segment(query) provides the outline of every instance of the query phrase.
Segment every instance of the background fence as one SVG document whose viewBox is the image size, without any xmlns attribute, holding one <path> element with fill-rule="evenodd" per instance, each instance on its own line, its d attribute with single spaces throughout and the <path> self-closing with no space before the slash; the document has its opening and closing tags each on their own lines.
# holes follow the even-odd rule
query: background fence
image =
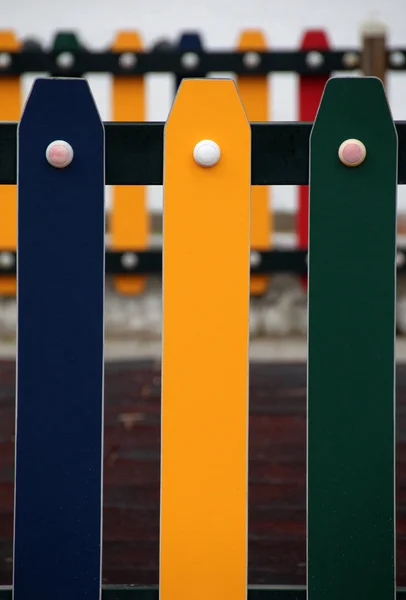
<svg viewBox="0 0 406 600">
<path fill-rule="evenodd" d="M 297 120 L 310 121 L 314 119 L 324 85 L 331 73 L 344 70 L 353 72 L 360 67 L 364 74 L 378 76 L 385 82 L 387 69 L 398 73 L 406 68 L 406 55 L 403 49 L 388 49 L 384 31 L 370 28 L 365 30 L 361 49 L 333 50 L 324 31 L 318 30 L 304 32 L 299 52 L 267 52 L 267 42 L 262 31 L 249 30 L 242 33 L 237 44 L 238 53 L 206 51 L 198 34 L 184 34 L 176 44 L 160 43 L 145 53 L 140 35 L 135 32 L 120 32 L 111 46 L 113 53 L 87 52 L 74 34 L 57 34 L 51 49 L 45 51 L 33 40 L 19 41 L 13 33 L 4 31 L 0 38 L 2 67 L 0 71 L 3 101 L 2 113 L 5 120 L 19 119 L 22 92 L 19 74 L 47 70 L 55 75 L 74 76 L 96 72 L 114 72 L 111 83 L 111 118 L 116 121 L 144 121 L 152 98 L 147 96 L 145 74 L 152 72 L 172 72 L 174 91 L 182 77 L 214 75 L 216 71 L 235 71 L 240 74 L 235 76 L 250 121 L 272 120 L 272 100 L 274 91 L 268 77 L 268 73 L 294 72 L 298 73 L 297 100 Z M 160 232 L 159 220 L 149 218 L 147 195 L 148 190 L 141 186 L 137 188 L 114 188 L 108 226 L 108 244 L 113 249 L 139 250 L 150 246 L 152 232 Z M 273 222 L 269 190 L 253 188 L 252 234 L 252 248 L 265 249 L 274 246 L 279 247 L 284 238 L 271 239 L 275 230 L 287 228 L 283 214 Z M 2 225 L 0 231 L 0 247 L 11 250 L 15 245 L 15 230 L 14 191 L 3 189 L 2 194 L 10 194 L 10 199 L 4 201 Z M 307 244 L 307 189 L 302 185 L 297 194 L 298 209 L 294 235 L 290 242 L 296 238 L 298 247 L 305 248 Z M 123 293 L 135 294 L 145 288 L 145 279 L 116 277 L 115 288 Z M 267 279 L 256 277 L 251 286 L 252 293 L 263 293 L 267 288 Z M 12 281 L 3 279 L 0 284 L 4 294 L 12 293 L 15 286 Z"/>
<path fill-rule="evenodd" d="M 182 77 L 223 75 L 232 70 L 250 121 L 272 120 L 274 102 L 279 82 L 270 81 L 276 75 L 296 73 L 297 90 L 291 92 L 297 96 L 297 120 L 309 121 L 314 119 L 324 85 L 330 75 L 342 71 L 376 75 L 386 82 L 388 74 L 402 77 L 406 66 L 406 50 L 401 48 L 389 48 L 383 29 L 369 26 L 365 30 L 360 48 L 333 50 L 325 32 L 319 29 L 303 33 L 300 50 L 287 52 L 269 51 L 264 34 L 259 29 L 242 32 L 236 45 L 238 52 L 214 52 L 206 49 L 198 34 L 183 34 L 177 43 L 159 42 L 154 47 L 145 51 L 140 34 L 133 31 L 119 33 L 108 52 L 87 51 L 74 33 L 57 34 L 51 48 L 44 49 L 34 40 L 19 41 L 13 33 L 4 31 L 0 38 L 1 53 L 0 88 L 3 105 L 0 109 L 0 116 L 7 120 L 19 119 L 21 103 L 34 72 L 47 71 L 54 75 L 77 76 L 86 73 L 97 89 L 94 73 L 109 73 L 111 80 L 106 81 L 105 94 L 111 99 L 107 119 L 143 121 L 149 117 L 148 110 L 154 102 L 148 82 L 149 73 L 171 73 L 169 97 L 172 97 Z M 303 333 L 306 329 L 305 298 L 301 292 L 306 290 L 306 277 L 301 275 L 301 289 L 296 286 L 299 264 L 299 274 L 307 244 L 308 189 L 304 185 L 288 191 L 288 206 L 276 199 L 287 187 L 253 187 L 251 241 L 253 250 L 300 248 L 296 261 L 285 261 L 283 271 L 296 273 L 296 278 L 286 281 L 278 275 L 271 286 L 268 274 L 252 275 L 250 293 L 264 297 L 261 305 L 253 305 L 251 312 L 252 330 L 259 335 L 270 333 Z M 130 271 L 140 263 L 139 251 L 159 248 L 161 244 L 161 189 L 157 186 L 113 187 L 107 202 L 107 244 L 112 250 L 126 252 L 121 267 Z M 158 337 L 161 326 L 160 317 L 159 282 L 147 278 L 148 268 L 144 266 L 145 276 L 133 276 L 116 273 L 111 282 L 107 312 L 108 332 L 122 335 L 129 331 L 140 332 L 149 337 Z M 15 187 L 3 186 L 1 191 L 3 200 L 0 230 L 0 292 L 3 297 L 0 331 L 5 338 L 14 336 L 16 313 L 13 297 L 15 293 L 15 278 L 6 274 L 15 261 L 14 252 L 16 239 L 15 206 Z M 404 323 L 401 298 L 399 305 L 399 329 L 403 331 Z M 403 218 L 400 208 L 399 221 L 399 244 L 402 245 Z M 107 269 L 110 274 L 118 268 L 107 256 Z M 105 108 L 105 99 L 97 94 L 95 100 Z M 281 273 L 281 268 L 268 263 L 269 270 Z M 254 253 L 252 257 L 253 271 L 260 256 Z M 144 292 L 144 298 L 136 301 L 139 292 Z M 396 105 L 396 92 L 393 96 Z"/>
</svg>

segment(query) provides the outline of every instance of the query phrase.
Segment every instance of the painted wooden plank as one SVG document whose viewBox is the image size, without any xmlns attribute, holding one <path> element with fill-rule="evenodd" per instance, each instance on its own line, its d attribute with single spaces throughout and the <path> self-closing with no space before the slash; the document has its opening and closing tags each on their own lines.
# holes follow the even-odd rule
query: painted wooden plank
<svg viewBox="0 0 406 600">
<path fill-rule="evenodd" d="M 237 86 L 247 114 L 249 121 L 265 122 L 270 120 L 269 107 L 269 93 L 268 77 L 263 75 L 239 75 L 237 79 Z M 251 194 L 252 199 L 251 212 L 251 244 L 252 250 L 269 250 L 273 226 L 272 212 L 270 210 L 270 188 L 263 186 L 253 186 Z M 238 50 L 251 53 L 266 51 L 268 47 L 264 33 L 260 30 L 246 30 L 241 33 L 238 44 Z M 251 275 L 250 290 L 253 295 L 261 295 L 266 292 L 269 284 L 269 277 L 261 275 Z"/>
<path fill-rule="evenodd" d="M 183 80 L 168 120 L 165 132 L 164 184 L 163 341 L 161 481 L 160 596 L 162 600 L 187 599 L 245 600 L 247 591 L 247 473 L 249 300 L 250 128 L 233 80 Z M 205 139 L 214 140 L 221 149 L 221 160 L 211 168 L 200 167 L 193 159 L 194 145 Z M 226 260 L 231 253 L 233 261 Z"/>
<path fill-rule="evenodd" d="M 143 186 L 115 186 L 112 191 L 112 203 L 109 221 L 111 248 L 118 251 L 126 250 L 135 252 L 147 248 L 149 240 L 149 218 L 147 202 L 147 188 Z M 118 75 L 112 78 L 112 99 L 113 121 L 145 121 L 146 111 L 145 80 L 143 76 Z M 141 37 L 136 31 L 123 31 L 118 33 L 112 47 L 115 52 L 129 53 L 141 51 L 144 47 Z M 114 280 L 116 289 L 120 294 L 137 295 L 145 289 L 147 278 L 143 276 L 116 276 Z"/>
<path fill-rule="evenodd" d="M 325 86 L 330 76 L 323 74 L 300 75 L 298 78 L 298 120 L 305 122 L 313 122 L 316 116 Z M 309 224 L 309 189 L 308 185 L 298 186 L 297 231 L 297 248 L 306 250 L 308 248 Z M 307 56 L 309 60 L 313 59 L 316 64 L 317 60 L 317 51 L 321 51 L 330 49 L 330 44 L 326 31 L 317 29 L 315 30 L 309 30 L 304 33 L 300 46 L 300 49 L 309 53 Z M 300 278 L 304 287 L 307 290 L 307 275 Z"/>
<path fill-rule="evenodd" d="M 17 240 L 17 191 L 15 185 L 3 185 L 0 190 L 1 200 L 0 239 L 0 251 L 11 252 L 15 252 Z M 0 77 L 0 121 L 17 121 L 20 119 L 21 107 L 21 84 L 19 76 L 10 75 L 6 77 Z M 4 30 L 0 32 L 0 46 L 3 51 L 17 52 L 21 50 L 21 44 L 13 31 Z M 13 276 L 5 276 L 0 278 L 0 296 L 14 296 L 16 292 L 16 278 Z"/>
<path fill-rule="evenodd" d="M 382 84 L 377 78 L 333 78 L 327 84 L 311 137 L 308 374 L 308 600 L 358 600 L 362 598 L 395 598 L 395 431 L 394 388 L 397 137 Z M 357 167 L 347 167 L 339 160 L 338 151 L 343 141 L 355 138 L 366 146 L 366 160 Z"/>
<path fill-rule="evenodd" d="M 102 493 L 104 276 L 104 131 L 87 83 L 83 80 L 63 79 L 39 79 L 34 84 L 19 126 L 18 221 L 18 311 L 15 531 L 14 542 L 14 600 L 27 600 L 34 590 L 41 590 L 41 600 L 98 600 L 100 596 Z M 53 140 L 64 140 L 72 146 L 74 153 L 73 162 L 64 169 L 52 167 L 46 160 L 46 149 Z M 47 257 L 46 268 L 41 267 L 41 259 Z"/>
</svg>

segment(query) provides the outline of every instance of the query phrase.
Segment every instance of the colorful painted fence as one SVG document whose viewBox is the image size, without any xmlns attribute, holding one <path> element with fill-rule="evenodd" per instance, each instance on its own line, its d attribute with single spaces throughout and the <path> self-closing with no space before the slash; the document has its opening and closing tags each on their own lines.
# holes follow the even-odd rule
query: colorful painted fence
<svg viewBox="0 0 406 600">
<path fill-rule="evenodd" d="M 164 152 L 149 128 L 157 159 L 154 165 L 149 144 L 145 163 L 134 168 L 133 158 L 143 141 L 140 125 L 102 125 L 86 80 L 38 79 L 34 85 L 18 129 L 0 124 L 0 148 L 9 161 L 0 161 L 0 183 L 18 183 L 18 321 L 14 573 L 14 600 L 25 600 L 36 590 L 43 600 L 100 598 L 103 421 L 104 183 L 133 185 L 164 182 L 162 413 L 160 563 L 159 597 L 164 600 L 243 599 L 247 596 L 248 317 L 250 278 L 250 214 L 251 186 L 291 182 L 310 185 L 310 241 L 309 252 L 307 597 L 311 600 L 395 597 L 395 508 L 394 361 L 396 254 L 396 184 L 406 183 L 405 124 L 393 123 L 381 81 L 376 78 L 338 78 L 329 80 L 309 139 L 308 127 L 297 123 L 251 127 L 234 83 L 230 80 L 187 80 L 182 83 L 165 127 Z M 288 588 L 251 590 L 252 595 L 283 600 L 303 597 L 301 591 Z M 131 587 L 103 592 L 115 598 L 145 598 L 149 590 Z M 285 160 L 288 144 L 293 144 L 297 163 Z M 13 151 L 17 141 L 19 168 L 17 182 Z M 77 220 L 76 205 L 82 206 L 83 218 Z"/>
<path fill-rule="evenodd" d="M 111 119 L 116 122 L 145 122 L 148 101 L 144 76 L 149 73 L 174 73 L 175 91 L 183 78 L 212 76 L 219 72 L 233 72 L 248 119 L 252 122 L 267 122 L 271 120 L 272 92 L 268 74 L 282 72 L 298 73 L 297 121 L 310 122 L 314 120 L 325 84 L 333 72 L 361 70 L 362 74 L 378 76 L 384 82 L 387 69 L 406 70 L 406 49 L 387 49 L 385 33 L 374 26 L 373 30 L 365 28 L 361 49 L 332 50 L 326 31 L 310 30 L 304 33 L 299 50 L 288 52 L 270 50 L 264 33 L 259 30 L 242 31 L 233 52 L 215 52 L 206 49 L 198 33 L 184 33 L 176 44 L 158 43 L 150 50 L 145 50 L 141 35 L 135 31 L 123 31 L 118 33 L 108 52 L 94 52 L 86 49 L 74 33 L 65 32 L 57 34 L 50 50 L 45 50 L 33 40 L 22 42 L 10 31 L 0 32 L 0 120 L 15 121 L 20 118 L 21 90 L 21 74 L 46 72 L 54 76 L 80 77 L 88 73 L 108 73 L 112 74 L 111 95 Z M 146 186 L 114 186 L 107 228 L 109 249 L 113 252 L 125 252 L 124 266 L 130 269 L 139 263 L 139 253 L 149 251 L 151 229 Z M 15 262 L 16 236 L 16 189 L 12 186 L 2 188 L 2 210 L 0 224 L 0 295 L 15 295 L 15 277 L 7 271 Z M 260 253 L 273 249 L 274 221 L 269 187 L 253 185 L 250 236 L 252 251 L 252 267 L 261 257 Z M 300 185 L 298 191 L 298 204 L 296 229 L 298 258 L 307 253 L 308 241 L 308 186 Z M 122 294 L 135 295 L 144 291 L 148 272 L 138 274 L 113 272 L 116 291 Z M 255 295 L 262 295 L 269 288 L 269 273 L 256 274 L 251 275 L 250 292 Z M 292 271 L 291 261 L 285 261 L 284 269 Z M 307 275 L 301 274 L 305 288 Z"/>
</svg>

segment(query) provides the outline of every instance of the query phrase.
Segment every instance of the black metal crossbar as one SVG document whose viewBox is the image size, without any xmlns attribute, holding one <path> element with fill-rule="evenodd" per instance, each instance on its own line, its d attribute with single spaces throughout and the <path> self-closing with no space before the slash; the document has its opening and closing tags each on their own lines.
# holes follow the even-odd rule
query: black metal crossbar
<svg viewBox="0 0 406 600">
<path fill-rule="evenodd" d="M 102 587 L 102 600 L 159 600 L 159 591 L 158 586 L 152 586 L 148 587 L 131 585 L 108 585 Z M 301 586 L 248 586 L 247 600 L 306 600 L 306 588 Z M 12 586 L 0 587 L 0 600 L 12 600 Z M 397 588 L 396 593 L 396 600 L 406 600 L 406 588 Z"/>
<path fill-rule="evenodd" d="M 162 273 L 162 249 L 157 249 L 137 251 L 132 250 L 124 251 L 118 251 L 106 250 L 105 259 L 105 271 L 107 275 L 152 275 L 160 277 Z M 251 261 L 250 272 L 254 275 L 273 273 L 292 273 L 298 275 L 307 275 L 307 250 L 299 249 L 282 249 L 284 250 L 251 251 Z M 16 275 L 16 252 L 0 251 L 0 277 Z M 406 248 L 397 248 L 397 273 L 406 274 Z M 47 258 L 43 256 L 37 270 L 47 270 Z"/>
<path fill-rule="evenodd" d="M 169 51 L 131 52 L 94 52 L 82 50 L 69 50 L 70 58 L 67 66 L 60 58 L 62 50 L 15 52 L 11 53 L 0 49 L 2 55 L 6 54 L 8 59 L 4 60 L 0 68 L 0 76 L 19 75 L 26 73 L 51 73 L 57 76 L 71 77 L 92 73 L 109 73 L 115 75 L 141 75 L 149 73 L 172 73 L 181 77 L 190 77 L 202 72 L 218 73 L 231 72 L 238 74 L 255 75 L 276 72 L 295 72 L 299 74 L 328 74 L 334 71 L 354 71 L 360 63 L 361 51 L 356 49 L 319 50 L 317 61 L 311 60 L 312 51 L 297 50 L 291 51 L 275 51 L 257 52 L 255 61 L 247 59 L 247 52 L 239 51 L 206 51 L 202 50 L 192 51 L 195 56 L 192 63 L 185 58 L 186 52 L 175 48 Z M 401 71 L 406 70 L 406 49 L 394 48 L 387 51 L 387 69 Z M 133 54 L 133 60 L 122 60 L 122 54 Z M 396 61 L 390 59 L 394 55 L 398 57 Z"/>
<path fill-rule="evenodd" d="M 163 185 L 163 164 L 164 130 L 165 122 L 128 123 L 105 122 L 106 161 L 106 185 Z M 264 123 L 252 123 L 251 124 L 252 138 L 252 185 L 303 185 L 308 183 L 309 159 L 309 139 L 313 123 L 288 122 Z M 17 123 L 0 123 L 0 184 L 15 184 L 17 165 Z M 406 184 L 406 121 L 396 121 L 396 126 L 399 142 L 398 165 L 398 184 Z"/>
</svg>

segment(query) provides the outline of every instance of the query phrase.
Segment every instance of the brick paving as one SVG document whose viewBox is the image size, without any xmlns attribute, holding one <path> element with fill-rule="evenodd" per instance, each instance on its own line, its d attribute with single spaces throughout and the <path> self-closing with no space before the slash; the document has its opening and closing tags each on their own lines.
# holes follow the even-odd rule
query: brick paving
<svg viewBox="0 0 406 600">
<path fill-rule="evenodd" d="M 305 583 L 305 547 L 306 368 L 304 363 L 252 363 L 250 371 L 249 526 L 249 584 L 285 584 L 296 585 Z M 106 363 L 105 385 L 104 504 L 103 582 L 107 584 L 130 583 L 145 585 L 158 583 L 160 436 L 160 361 L 138 361 Z M 14 414 L 15 362 L 6 360 L 0 362 L 0 585 L 11 585 L 12 569 L 12 541 L 14 454 Z M 406 586 L 406 365 L 399 365 L 397 371 L 397 472 L 398 528 L 397 547 L 397 585 Z"/>
</svg>

